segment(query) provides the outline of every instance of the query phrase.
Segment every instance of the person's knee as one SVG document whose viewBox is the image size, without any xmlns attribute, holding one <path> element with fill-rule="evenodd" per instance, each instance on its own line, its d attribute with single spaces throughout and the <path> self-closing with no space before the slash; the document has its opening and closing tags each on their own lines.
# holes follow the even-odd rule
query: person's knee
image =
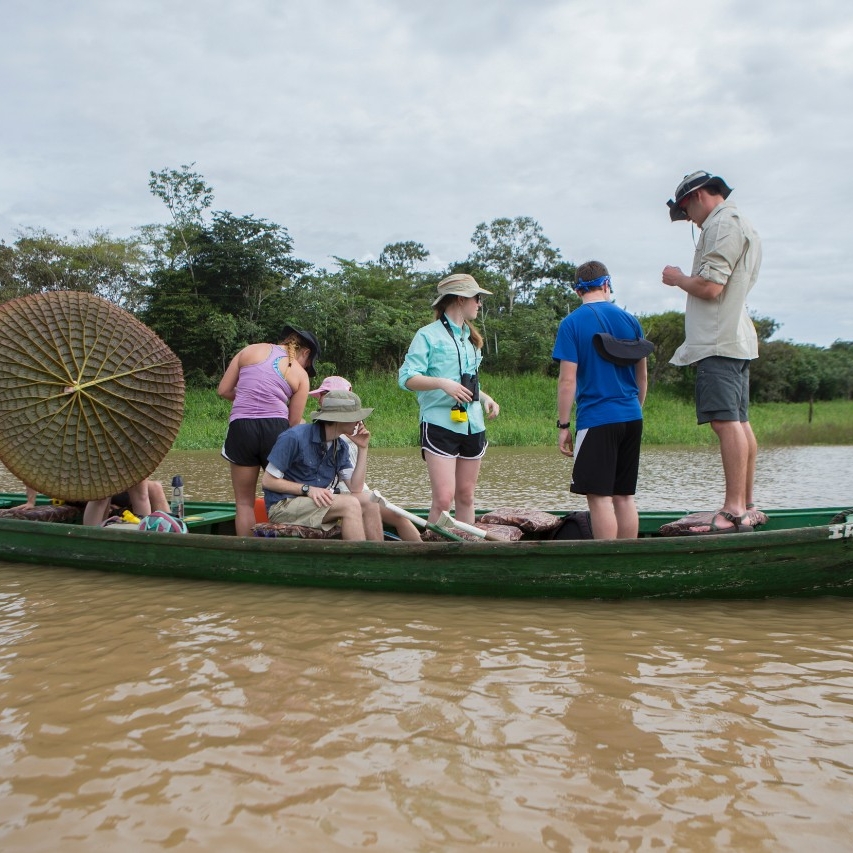
<svg viewBox="0 0 853 853">
<path fill-rule="evenodd" d="M 361 504 L 356 496 L 344 494 L 336 495 L 330 509 L 330 514 L 345 519 L 353 519 L 361 517 Z"/>
<path fill-rule="evenodd" d="M 378 518 L 381 516 L 380 505 L 376 502 L 370 500 L 370 494 L 363 492 L 356 496 L 357 503 L 364 518 Z"/>
<path fill-rule="evenodd" d="M 614 497 L 607 495 L 588 494 L 586 496 L 588 505 L 591 511 L 612 511 L 614 503 Z"/>
<path fill-rule="evenodd" d="M 723 439 L 729 438 L 733 440 L 739 441 L 743 440 L 745 435 L 740 422 L 731 420 L 712 420 L 710 424 L 717 437 Z"/>
<path fill-rule="evenodd" d="M 432 495 L 432 502 L 433 506 L 444 509 L 449 508 L 453 501 L 454 495 L 452 488 L 442 483 L 441 485 L 433 488 Z"/>
<path fill-rule="evenodd" d="M 473 502 L 476 488 L 476 484 L 471 484 L 463 483 L 457 485 L 455 496 L 456 501 L 459 502 L 469 503 Z"/>
</svg>

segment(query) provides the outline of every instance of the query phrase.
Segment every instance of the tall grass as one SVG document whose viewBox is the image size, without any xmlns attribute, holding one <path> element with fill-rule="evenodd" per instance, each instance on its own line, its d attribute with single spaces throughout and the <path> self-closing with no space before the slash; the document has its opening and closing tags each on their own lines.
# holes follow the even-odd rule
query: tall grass
<svg viewBox="0 0 853 853">
<path fill-rule="evenodd" d="M 187 389 L 185 397 L 185 405 L 183 421 L 174 445 L 175 449 L 213 449 L 221 447 L 225 434 L 231 407 L 230 401 L 224 400 L 212 389 Z"/>
<path fill-rule="evenodd" d="M 497 376 L 482 375 L 481 385 L 501 405 L 501 416 L 487 423 L 490 444 L 506 446 L 548 446 L 556 443 L 556 380 L 545 376 Z M 750 421 L 761 445 L 853 444 L 853 401 L 815 402 L 811 424 L 808 404 L 753 404 L 750 408 Z M 397 387 L 396 375 L 360 374 L 350 378 L 364 405 L 376 408 L 368 423 L 372 436 L 372 445 L 378 447 L 418 446 L 418 409 L 415 394 Z M 649 394 L 644 411 L 644 443 L 648 445 L 713 445 L 717 441 L 709 426 L 697 427 L 693 403 L 675 398 L 665 391 L 654 390 Z M 217 449 L 222 445 L 231 404 L 219 398 L 213 390 L 189 390 L 186 397 L 184 421 L 175 444 L 176 449 Z M 305 416 L 316 407 L 310 397 Z"/>
</svg>

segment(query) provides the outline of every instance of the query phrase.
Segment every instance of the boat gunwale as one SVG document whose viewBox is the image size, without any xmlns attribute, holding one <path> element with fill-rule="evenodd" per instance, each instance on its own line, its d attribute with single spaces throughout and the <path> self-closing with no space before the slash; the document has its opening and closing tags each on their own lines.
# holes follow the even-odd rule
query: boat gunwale
<svg viewBox="0 0 853 853">
<path fill-rule="evenodd" d="M 18 533 L 32 531 L 41 535 L 111 541 L 127 541 L 129 535 L 138 541 L 153 540 L 162 545 L 174 545 L 180 548 L 209 548 L 235 550 L 309 551 L 320 549 L 328 553 L 357 551 L 365 553 L 386 553 L 391 549 L 404 552 L 428 550 L 444 553 L 463 551 L 484 554 L 511 549 L 520 553 L 558 551 L 588 551 L 592 554 L 603 551 L 618 557 L 624 552 L 642 554 L 648 549 L 685 552 L 710 551 L 753 550 L 756 546 L 795 541 L 821 541 L 825 539 L 846 539 L 835 534 L 832 523 L 724 535 L 704 534 L 674 536 L 642 535 L 636 539 L 614 540 L 558 540 L 534 539 L 510 541 L 479 540 L 406 542 L 402 541 L 358 542 L 336 539 L 317 539 L 290 537 L 239 536 L 219 533 L 191 532 L 185 536 L 173 535 L 164 541 L 162 533 L 153 531 L 117 530 L 110 527 L 88 527 L 80 524 L 8 518 L 0 518 L 0 535 L 5 528 Z M 831 508 L 814 508 L 833 517 L 848 510 Z M 791 515 L 802 515 L 806 510 L 788 510 Z M 774 517 L 778 519 L 783 511 L 774 511 Z M 678 513 L 667 513 L 661 515 L 681 517 Z M 0 545 L 0 561 L 4 552 Z"/>
</svg>

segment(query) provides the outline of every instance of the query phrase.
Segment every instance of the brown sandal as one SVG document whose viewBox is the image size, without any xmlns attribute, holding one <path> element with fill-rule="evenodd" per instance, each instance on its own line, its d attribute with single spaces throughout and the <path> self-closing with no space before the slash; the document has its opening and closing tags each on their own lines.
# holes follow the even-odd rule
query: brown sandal
<svg viewBox="0 0 853 853">
<path fill-rule="evenodd" d="M 717 535 L 754 532 L 754 527 L 750 522 L 749 511 L 740 516 L 736 516 L 724 510 L 719 510 L 712 518 L 709 524 L 699 526 L 709 528 L 706 530 L 698 530 L 694 528 L 689 529 L 691 535 Z M 730 522 L 732 526 L 720 527 L 717 524 L 717 518 L 722 518 Z"/>
</svg>

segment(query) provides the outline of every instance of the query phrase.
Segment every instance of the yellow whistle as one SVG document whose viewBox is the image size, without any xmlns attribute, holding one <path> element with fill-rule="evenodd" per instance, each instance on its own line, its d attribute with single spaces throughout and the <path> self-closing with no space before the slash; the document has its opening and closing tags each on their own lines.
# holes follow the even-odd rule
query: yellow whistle
<svg viewBox="0 0 853 853">
<path fill-rule="evenodd" d="M 122 514 L 121 518 L 124 522 L 138 524 L 140 523 L 140 519 L 133 514 L 130 510 L 125 509 Z"/>
</svg>

